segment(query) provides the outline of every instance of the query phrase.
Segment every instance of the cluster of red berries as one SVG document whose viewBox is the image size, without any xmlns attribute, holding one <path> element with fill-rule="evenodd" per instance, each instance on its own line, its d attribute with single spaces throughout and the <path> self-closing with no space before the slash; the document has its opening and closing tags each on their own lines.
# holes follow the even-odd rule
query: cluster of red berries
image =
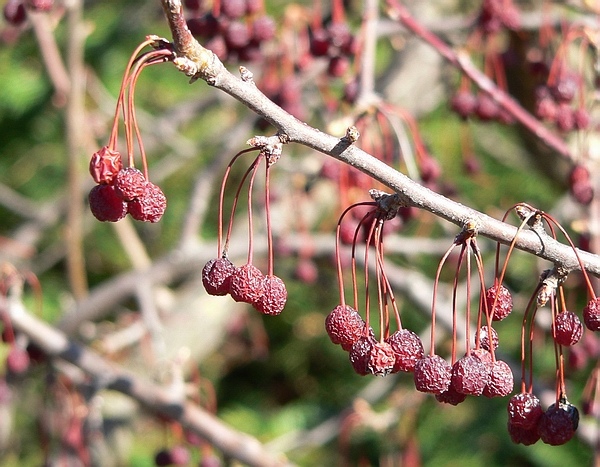
<svg viewBox="0 0 600 467">
<path fill-rule="evenodd" d="M 416 362 L 423 357 L 423 345 L 418 335 L 411 331 L 402 327 L 400 315 L 383 263 L 383 231 L 385 223 L 396 216 L 401 205 L 397 196 L 386 194 L 377 190 L 371 190 L 372 202 L 358 203 L 351 206 L 342 213 L 338 222 L 336 241 L 336 252 L 340 298 L 340 305 L 336 306 L 326 317 L 325 324 L 326 331 L 333 343 L 338 344 L 349 353 L 349 359 L 354 371 L 360 375 L 371 374 L 381 376 L 398 372 L 412 372 Z M 369 208 L 356 226 L 352 242 L 352 282 L 354 305 L 350 306 L 345 301 L 344 285 L 340 250 L 342 241 L 341 234 L 345 216 L 350 212 L 364 209 Z M 379 337 L 378 339 L 370 325 L 369 268 L 369 250 L 374 248 L 379 318 Z M 365 307 L 366 321 L 358 311 L 358 290 L 356 278 L 356 244 L 365 242 L 365 266 L 366 300 Z M 390 314 L 393 310 L 397 328 L 395 332 L 390 331 Z M 359 233 L 365 229 L 367 233 L 363 240 L 359 238 Z"/>
<path fill-rule="evenodd" d="M 199 0 L 187 0 L 185 4 L 187 9 L 194 15 L 187 20 L 188 26 L 193 35 L 205 41 L 204 46 L 214 52 L 220 60 L 255 61 L 261 57 L 261 45 L 274 37 L 276 32 L 276 25 L 272 17 L 265 13 L 264 2 L 260 0 L 216 0 L 212 2 L 212 9 L 208 12 L 204 11 Z"/>
<path fill-rule="evenodd" d="M 218 250 L 220 257 L 208 261 L 202 271 L 202 282 L 208 294 L 220 296 L 229 294 L 236 301 L 250 304 L 257 310 L 266 315 L 278 315 L 283 311 L 287 298 L 287 290 L 282 279 L 273 274 L 273 245 L 270 208 L 270 170 L 273 164 L 277 162 L 281 154 L 282 147 L 281 143 L 270 144 L 260 137 L 255 137 L 248 142 L 253 148 L 242 151 L 235 155 L 227 168 L 221 187 L 219 207 L 219 217 Z M 253 263 L 253 230 L 252 207 L 252 191 L 258 167 L 264 159 L 266 168 L 265 197 L 265 206 L 268 246 L 268 274 L 263 274 Z M 234 217 L 241 189 L 248 178 L 248 227 L 249 235 L 247 263 L 237 268 L 227 257 L 228 247 L 232 231 Z M 244 154 L 257 149 L 259 153 L 245 173 L 236 191 L 224 245 L 222 247 L 223 235 L 223 213 L 224 195 L 227 182 L 233 164 Z"/>
<path fill-rule="evenodd" d="M 580 81 L 581 79 L 577 74 L 570 72 L 564 72 L 553 81 L 552 85 L 539 85 L 535 92 L 536 102 L 535 113 L 537 117 L 546 122 L 553 124 L 558 130 L 566 132 L 576 130 L 585 130 L 589 128 L 590 122 L 590 116 L 588 111 L 582 107 L 573 107 L 572 103 L 581 85 Z"/>
<path fill-rule="evenodd" d="M 24 23 L 27 18 L 26 10 L 28 9 L 32 11 L 41 12 L 50 11 L 54 5 L 54 0 L 9 0 L 4 4 L 3 11 L 3 15 L 6 21 L 11 25 L 18 26 Z"/>
<path fill-rule="evenodd" d="M 343 5 L 342 7 L 333 10 L 334 13 L 339 12 L 328 25 L 324 26 L 320 20 L 309 31 L 309 49 L 312 57 L 319 58 L 324 58 L 328 60 L 327 73 L 330 77 L 337 78 L 344 76 L 350 68 L 351 61 L 356 54 L 358 47 L 358 43 L 347 23 L 344 18 L 343 11 Z"/>
<path fill-rule="evenodd" d="M 495 121 L 505 124 L 509 124 L 514 121 L 513 117 L 492 98 L 488 93 L 481 91 L 475 94 L 468 90 L 460 90 L 450 99 L 450 108 L 464 120 L 471 118 L 476 118 L 480 121 L 485 122 Z"/>
<path fill-rule="evenodd" d="M 146 157 L 133 105 L 134 99 L 134 88 L 142 69 L 150 65 L 173 59 L 173 54 L 167 42 L 155 36 L 150 36 L 136 50 L 132 56 L 125 72 L 118 100 L 112 129 L 108 144 L 92 155 L 89 166 L 90 173 L 97 184 L 89 193 L 89 203 L 92 214 L 100 221 L 115 222 L 130 214 L 134 219 L 147 222 L 158 222 L 166 210 L 166 197 L 160 188 L 148 180 L 148 170 Z M 125 125 L 128 165 L 124 168 L 121 154 L 116 148 L 118 134 L 119 116 L 122 110 Z M 143 172 L 135 168 L 133 150 L 134 132 L 140 149 L 143 168 Z M 143 48 L 149 45 L 153 47 L 152 51 L 137 56 Z"/>
</svg>

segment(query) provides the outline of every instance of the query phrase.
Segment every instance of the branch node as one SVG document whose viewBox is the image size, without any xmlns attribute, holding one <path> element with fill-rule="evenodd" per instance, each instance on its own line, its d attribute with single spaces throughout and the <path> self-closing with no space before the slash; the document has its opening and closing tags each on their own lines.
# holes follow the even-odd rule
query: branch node
<svg viewBox="0 0 600 467">
<path fill-rule="evenodd" d="M 239 68 L 241 80 L 245 82 L 254 84 L 253 75 L 253 73 L 248 69 L 244 66 L 240 66 Z"/>
<path fill-rule="evenodd" d="M 351 126 L 347 128 L 345 138 L 348 141 L 352 144 L 358 141 L 359 137 L 360 137 L 360 133 L 356 126 Z"/>
</svg>

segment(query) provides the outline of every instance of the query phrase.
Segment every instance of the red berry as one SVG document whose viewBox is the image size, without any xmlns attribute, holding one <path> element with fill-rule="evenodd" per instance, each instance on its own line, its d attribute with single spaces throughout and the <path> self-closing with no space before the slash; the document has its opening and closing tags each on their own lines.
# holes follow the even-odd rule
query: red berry
<svg viewBox="0 0 600 467">
<path fill-rule="evenodd" d="M 142 195 L 128 203 L 128 213 L 135 219 L 141 221 L 155 223 L 160 220 L 166 209 L 166 197 L 159 187 L 148 181 L 142 194 Z"/>
<path fill-rule="evenodd" d="M 54 4 L 54 0 L 26 0 L 27 7 L 34 11 L 43 12 L 51 10 Z"/>
<path fill-rule="evenodd" d="M 325 322 L 326 331 L 331 341 L 335 344 L 340 344 L 345 351 L 351 351 L 352 347 L 359 339 L 363 335 L 366 324 L 358 312 L 353 308 L 348 305 L 338 305 L 327 316 Z"/>
<path fill-rule="evenodd" d="M 123 218 L 127 213 L 128 208 L 127 203 L 122 200 L 115 192 L 114 187 L 110 185 L 97 185 L 89 192 L 89 203 L 92 214 L 99 220 L 105 222 L 115 222 Z"/>
<path fill-rule="evenodd" d="M 583 311 L 584 322 L 587 328 L 592 331 L 600 331 L 600 296 L 591 300 L 586 306 Z"/>
<path fill-rule="evenodd" d="M 258 302 L 264 291 L 264 276 L 260 270 L 251 264 L 247 264 L 235 269 L 231 276 L 230 293 L 232 297 L 235 301 L 253 304 Z"/>
<path fill-rule="evenodd" d="M 509 418 L 509 422 L 511 425 L 521 427 L 527 429 L 531 429 L 535 428 L 543 412 L 538 398 L 534 395 L 530 393 L 519 393 L 510 398 L 507 408 Z"/>
<path fill-rule="evenodd" d="M 451 379 L 451 367 L 440 355 L 428 355 L 416 362 L 413 375 L 416 389 L 421 392 L 440 394 L 446 391 L 450 385 Z"/>
<path fill-rule="evenodd" d="M 453 385 L 451 384 L 446 391 L 435 395 L 436 400 L 442 403 L 446 403 L 455 406 L 465 401 L 468 395 L 457 392 Z"/>
<path fill-rule="evenodd" d="M 10 24 L 16 26 L 20 25 L 24 23 L 26 19 L 26 12 L 25 7 L 22 0 L 8 0 L 5 4 L 3 8 L 3 14 L 6 21 Z"/>
<path fill-rule="evenodd" d="M 247 9 L 246 0 L 221 0 L 221 12 L 228 17 L 232 19 L 236 19 L 240 18 L 246 14 Z"/>
<path fill-rule="evenodd" d="M 166 449 L 160 449 L 155 455 L 154 461 L 156 466 L 168 466 L 172 464 L 172 459 L 170 451 Z"/>
<path fill-rule="evenodd" d="M 481 395 L 489 380 L 490 371 L 490 367 L 477 357 L 472 355 L 468 355 L 463 357 L 455 362 L 452 368 L 451 384 L 457 392 L 469 395 Z"/>
<path fill-rule="evenodd" d="M 246 46 L 250 42 L 251 36 L 251 32 L 246 24 L 238 21 L 232 21 L 228 26 L 225 31 L 223 35 L 227 46 L 233 49 L 240 49 Z"/>
<path fill-rule="evenodd" d="M 514 379 L 512 371 L 507 363 L 500 360 L 493 361 L 489 380 L 483 391 L 483 395 L 486 397 L 503 397 L 511 393 L 514 387 Z"/>
<path fill-rule="evenodd" d="M 313 56 L 318 57 L 324 56 L 328 54 L 330 43 L 330 38 L 328 32 L 324 29 L 316 29 L 312 31 L 310 39 L 310 50 Z"/>
<path fill-rule="evenodd" d="M 491 331 L 491 342 L 494 350 L 498 348 L 499 342 L 498 335 L 497 331 L 493 328 L 491 328 L 485 325 L 480 328 L 479 333 L 480 347 L 489 352 L 491 351 L 490 342 L 490 329 Z"/>
<path fill-rule="evenodd" d="M 21 348 L 16 345 L 12 345 L 10 349 L 6 358 L 6 363 L 7 369 L 13 373 L 19 374 L 25 372 L 29 368 L 30 364 L 30 360 L 29 355 L 26 350 Z"/>
<path fill-rule="evenodd" d="M 272 275 L 264 276 L 263 285 L 263 293 L 256 303 L 252 303 L 257 310 L 266 315 L 279 315 L 284 309 L 287 299 L 287 291 L 284 282 L 279 277 Z"/>
<path fill-rule="evenodd" d="M 353 368 L 357 374 L 364 376 L 370 373 L 369 364 L 373 347 L 377 342 L 372 336 L 361 336 L 353 345 L 349 353 L 349 359 Z"/>
<path fill-rule="evenodd" d="M 344 56 L 335 56 L 330 58 L 327 70 L 327 72 L 330 77 L 337 78 L 344 76 L 350 67 L 350 62 L 348 58 Z"/>
<path fill-rule="evenodd" d="M 122 168 L 122 161 L 121 154 L 117 151 L 110 150 L 106 145 L 92 155 L 89 166 L 89 170 L 95 182 L 99 184 L 112 184 L 113 180 Z"/>
<path fill-rule="evenodd" d="M 183 446 L 179 445 L 177 446 L 173 446 L 170 450 L 171 459 L 173 465 L 180 466 L 184 466 L 189 465 L 190 459 L 190 454 L 187 448 Z"/>
<path fill-rule="evenodd" d="M 252 37 L 255 41 L 259 42 L 267 41 L 271 39 L 275 36 L 276 30 L 276 24 L 272 17 L 265 15 L 257 17 L 252 24 Z"/>
<path fill-rule="evenodd" d="M 143 195 L 147 183 L 148 183 L 142 172 L 134 167 L 126 167 L 118 172 L 113 182 L 116 194 L 126 201 L 131 201 Z"/>
<path fill-rule="evenodd" d="M 509 315 L 512 310 L 513 306 L 512 296 L 508 289 L 502 285 L 500 285 L 496 282 L 494 285 L 487 289 L 486 294 L 486 301 L 489 313 L 491 314 L 494 321 L 499 321 L 504 319 Z"/>
<path fill-rule="evenodd" d="M 555 341 L 559 344 L 565 346 L 575 345 L 581 338 L 583 333 L 583 326 L 576 314 L 570 311 L 564 311 L 556 315 L 553 325 L 553 333 Z"/>
<path fill-rule="evenodd" d="M 586 205 L 590 204 L 594 196 L 594 190 L 589 170 L 583 165 L 578 164 L 574 166 L 569 175 L 569 184 L 570 192 L 574 199 L 581 204 Z"/>
<path fill-rule="evenodd" d="M 579 413 L 575 406 L 567 402 L 565 403 L 561 402 L 556 408 L 556 404 L 552 404 L 548 409 L 540 418 L 537 428 L 541 439 L 544 443 L 552 445 L 562 445 L 569 441 L 574 435 L 579 423 Z"/>
<path fill-rule="evenodd" d="M 367 369 L 369 373 L 378 376 L 386 376 L 391 373 L 394 367 L 395 358 L 393 349 L 392 349 L 391 345 L 385 342 L 376 342 L 372 345 L 367 365 Z"/>
<path fill-rule="evenodd" d="M 218 296 L 226 295 L 229 293 L 231 278 L 231 276 L 236 268 L 229 259 L 224 257 L 208 260 L 202 271 L 202 280 L 204 287 L 208 294 Z"/>
<path fill-rule="evenodd" d="M 578 108 L 573 112 L 574 124 L 575 129 L 580 130 L 585 130 L 589 127 L 590 123 L 590 117 L 589 113 L 586 109 L 582 108 Z"/>
<path fill-rule="evenodd" d="M 477 106 L 477 97 L 472 93 L 468 91 L 460 91 L 453 96 L 450 102 L 450 106 L 452 110 L 458 114 L 462 119 L 466 119 L 471 116 L 474 112 Z"/>
<path fill-rule="evenodd" d="M 576 74 L 570 72 L 566 72 L 562 74 L 554 85 L 550 87 L 550 91 L 553 97 L 559 102 L 567 104 L 572 101 L 577 91 L 578 87 L 578 78 Z"/>
<path fill-rule="evenodd" d="M 394 352 L 395 360 L 393 371 L 394 373 L 399 371 L 408 372 L 414 371 L 415 364 L 418 360 L 423 358 L 424 352 L 423 345 L 418 335 L 411 331 L 406 329 L 402 329 L 395 332 L 386 339 L 386 342 L 390 345 Z"/>
<path fill-rule="evenodd" d="M 544 96 L 537 101 L 535 109 L 535 113 L 537 117 L 543 120 L 550 122 L 554 122 L 556 118 L 557 110 L 557 104 L 551 96 Z"/>
<path fill-rule="evenodd" d="M 485 93 L 480 93 L 477 97 L 477 104 L 475 109 L 475 113 L 480 120 L 484 121 L 488 121 L 492 120 L 496 118 L 499 112 L 498 105 L 494 99 L 489 95 Z"/>
</svg>

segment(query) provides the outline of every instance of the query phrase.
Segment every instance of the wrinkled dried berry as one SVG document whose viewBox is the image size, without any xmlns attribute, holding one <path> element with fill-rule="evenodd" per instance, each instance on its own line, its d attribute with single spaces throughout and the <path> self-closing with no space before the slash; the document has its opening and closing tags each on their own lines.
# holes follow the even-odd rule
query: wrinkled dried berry
<svg viewBox="0 0 600 467">
<path fill-rule="evenodd" d="M 600 296 L 589 301 L 583 311 L 584 322 L 587 328 L 592 331 L 600 331 Z"/>
<path fill-rule="evenodd" d="M 115 192 L 114 187 L 110 185 L 97 185 L 89 192 L 89 203 L 92 214 L 99 220 L 105 222 L 115 222 L 123 218 L 127 213 L 128 208 L 127 203 L 122 200 Z"/>
<path fill-rule="evenodd" d="M 435 395 L 436 400 L 442 403 L 446 403 L 455 406 L 465 401 L 467 397 L 467 395 L 456 391 L 456 390 L 451 383 L 447 390 L 439 394 Z"/>
<path fill-rule="evenodd" d="M 236 268 L 229 259 L 224 257 L 208 260 L 202 271 L 202 280 L 204 287 L 208 294 L 218 296 L 222 296 L 229 293 L 231 278 L 231 276 Z"/>
<path fill-rule="evenodd" d="M 235 301 L 253 304 L 258 302 L 264 291 L 264 276 L 260 270 L 250 263 L 235 269 L 235 270 L 231 276 L 230 293 L 232 297 Z"/>
<path fill-rule="evenodd" d="M 497 331 L 493 328 L 489 328 L 486 324 L 480 328 L 479 333 L 480 345 L 483 349 L 487 351 L 491 351 L 490 344 L 490 329 L 491 331 L 491 340 L 494 350 L 498 348 L 499 343 Z"/>
<path fill-rule="evenodd" d="M 252 303 L 257 310 L 266 315 L 279 315 L 284 309 L 287 299 L 287 291 L 284 282 L 279 277 L 272 275 L 264 276 L 263 285 L 263 293 L 257 302 Z"/>
<path fill-rule="evenodd" d="M 89 171 L 95 182 L 99 184 L 112 184 L 114 179 L 122 168 L 122 161 L 121 154 L 117 151 L 110 150 L 106 145 L 93 154 L 90 160 Z"/>
<path fill-rule="evenodd" d="M 534 395 L 530 393 L 520 393 L 515 395 L 510 399 L 507 407 L 510 424 L 527 429 L 531 429 L 535 427 L 543 413 L 539 399 Z"/>
<path fill-rule="evenodd" d="M 113 184 L 116 192 L 124 201 L 131 201 L 143 195 L 147 183 L 148 183 L 142 172 L 134 167 L 126 167 L 118 172 L 114 179 Z"/>
<path fill-rule="evenodd" d="M 406 329 L 402 329 L 395 332 L 386 339 L 386 342 L 390 345 L 393 350 L 395 358 L 393 372 L 412 372 L 417 361 L 423 357 L 424 353 L 423 345 L 418 335 L 411 331 Z"/>
<path fill-rule="evenodd" d="M 463 357 L 455 362 L 452 368 L 451 384 L 457 392 L 469 395 L 481 395 L 489 380 L 489 367 L 477 357 L 472 355 L 468 355 Z"/>
<path fill-rule="evenodd" d="M 495 284 L 486 290 L 486 300 L 489 314 L 490 312 L 493 320 L 498 321 L 505 319 L 509 315 L 512 310 L 513 306 L 512 296 L 508 289 L 502 285 Z"/>
<path fill-rule="evenodd" d="M 486 397 L 503 397 L 511 393 L 514 387 L 514 379 L 512 371 L 507 363 L 501 360 L 497 360 L 493 362 L 489 377 L 489 380 L 483 391 L 483 395 Z"/>
<path fill-rule="evenodd" d="M 429 355 L 417 361 L 415 365 L 413 374 L 416 389 L 421 392 L 440 394 L 447 390 L 450 385 L 451 379 L 451 368 L 450 364 L 440 356 L 435 354 Z"/>
<path fill-rule="evenodd" d="M 386 376 L 391 373 L 394 367 L 395 358 L 393 349 L 392 349 L 391 345 L 385 342 L 376 342 L 372 345 L 367 365 L 367 369 L 369 373 L 378 376 Z"/>
<path fill-rule="evenodd" d="M 369 364 L 372 349 L 377 341 L 373 338 L 369 336 L 361 336 L 352 347 L 349 353 L 349 359 L 353 368 L 357 374 L 365 376 L 370 373 Z"/>
<path fill-rule="evenodd" d="M 460 91 L 453 96 L 450 102 L 450 106 L 452 110 L 458 114 L 462 119 L 466 119 L 473 114 L 477 105 L 477 97 L 472 93 L 468 91 Z"/>
<path fill-rule="evenodd" d="M 553 324 L 553 333 L 555 341 L 559 344 L 565 346 L 575 345 L 581 338 L 583 333 L 583 326 L 577 315 L 570 311 L 564 311 L 557 314 Z"/>
<path fill-rule="evenodd" d="M 575 406 L 569 403 L 561 403 L 556 408 L 556 404 L 552 404 L 540 418 L 537 428 L 541 439 L 544 443 L 552 445 L 562 445 L 569 441 L 574 435 L 579 423 L 579 413 Z"/>
<path fill-rule="evenodd" d="M 141 221 L 155 223 L 160 220 L 166 209 L 166 197 L 159 187 L 148 181 L 142 194 L 142 195 L 133 200 L 128 203 L 128 213 L 135 219 Z"/>
<path fill-rule="evenodd" d="M 354 345 L 363 334 L 364 328 L 366 324 L 358 312 L 353 308 L 348 305 L 338 305 L 327 316 L 325 322 L 326 331 L 329 337 L 334 344 L 340 344 L 346 351 L 350 351 Z"/>
<path fill-rule="evenodd" d="M 24 4 L 22 0 L 8 0 L 5 4 L 3 8 L 3 15 L 6 21 L 10 24 L 17 26 L 23 24 L 25 21 L 27 16 Z"/>
</svg>

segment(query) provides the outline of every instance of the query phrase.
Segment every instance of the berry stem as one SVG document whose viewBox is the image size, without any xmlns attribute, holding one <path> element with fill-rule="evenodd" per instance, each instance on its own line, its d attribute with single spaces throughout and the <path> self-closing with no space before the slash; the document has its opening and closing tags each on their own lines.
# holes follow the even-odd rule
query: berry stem
<svg viewBox="0 0 600 467">
<path fill-rule="evenodd" d="M 261 152 L 250 167 L 251 173 L 248 185 L 248 206 L 247 210 L 248 220 L 248 252 L 247 263 L 252 265 L 253 257 L 253 245 L 254 241 L 253 222 L 253 215 L 252 198 L 254 182 L 256 177 L 257 171 L 260 161 L 264 156 Z"/>
<path fill-rule="evenodd" d="M 265 182 L 265 211 L 266 219 L 267 237 L 268 259 L 268 275 L 272 276 L 274 272 L 274 264 L 273 241 L 272 227 L 270 203 L 270 169 L 271 165 L 268 160 L 268 157 L 266 157 Z"/>
<path fill-rule="evenodd" d="M 435 354 L 435 326 L 436 316 L 435 318 L 436 311 L 435 309 L 436 305 L 438 286 L 441 270 L 445 262 L 452 251 L 457 245 L 456 243 L 453 243 L 444 254 L 441 259 L 438 265 L 436 272 L 433 289 L 432 306 L 431 326 L 430 337 L 430 351 L 429 355 L 432 356 Z"/>
</svg>

